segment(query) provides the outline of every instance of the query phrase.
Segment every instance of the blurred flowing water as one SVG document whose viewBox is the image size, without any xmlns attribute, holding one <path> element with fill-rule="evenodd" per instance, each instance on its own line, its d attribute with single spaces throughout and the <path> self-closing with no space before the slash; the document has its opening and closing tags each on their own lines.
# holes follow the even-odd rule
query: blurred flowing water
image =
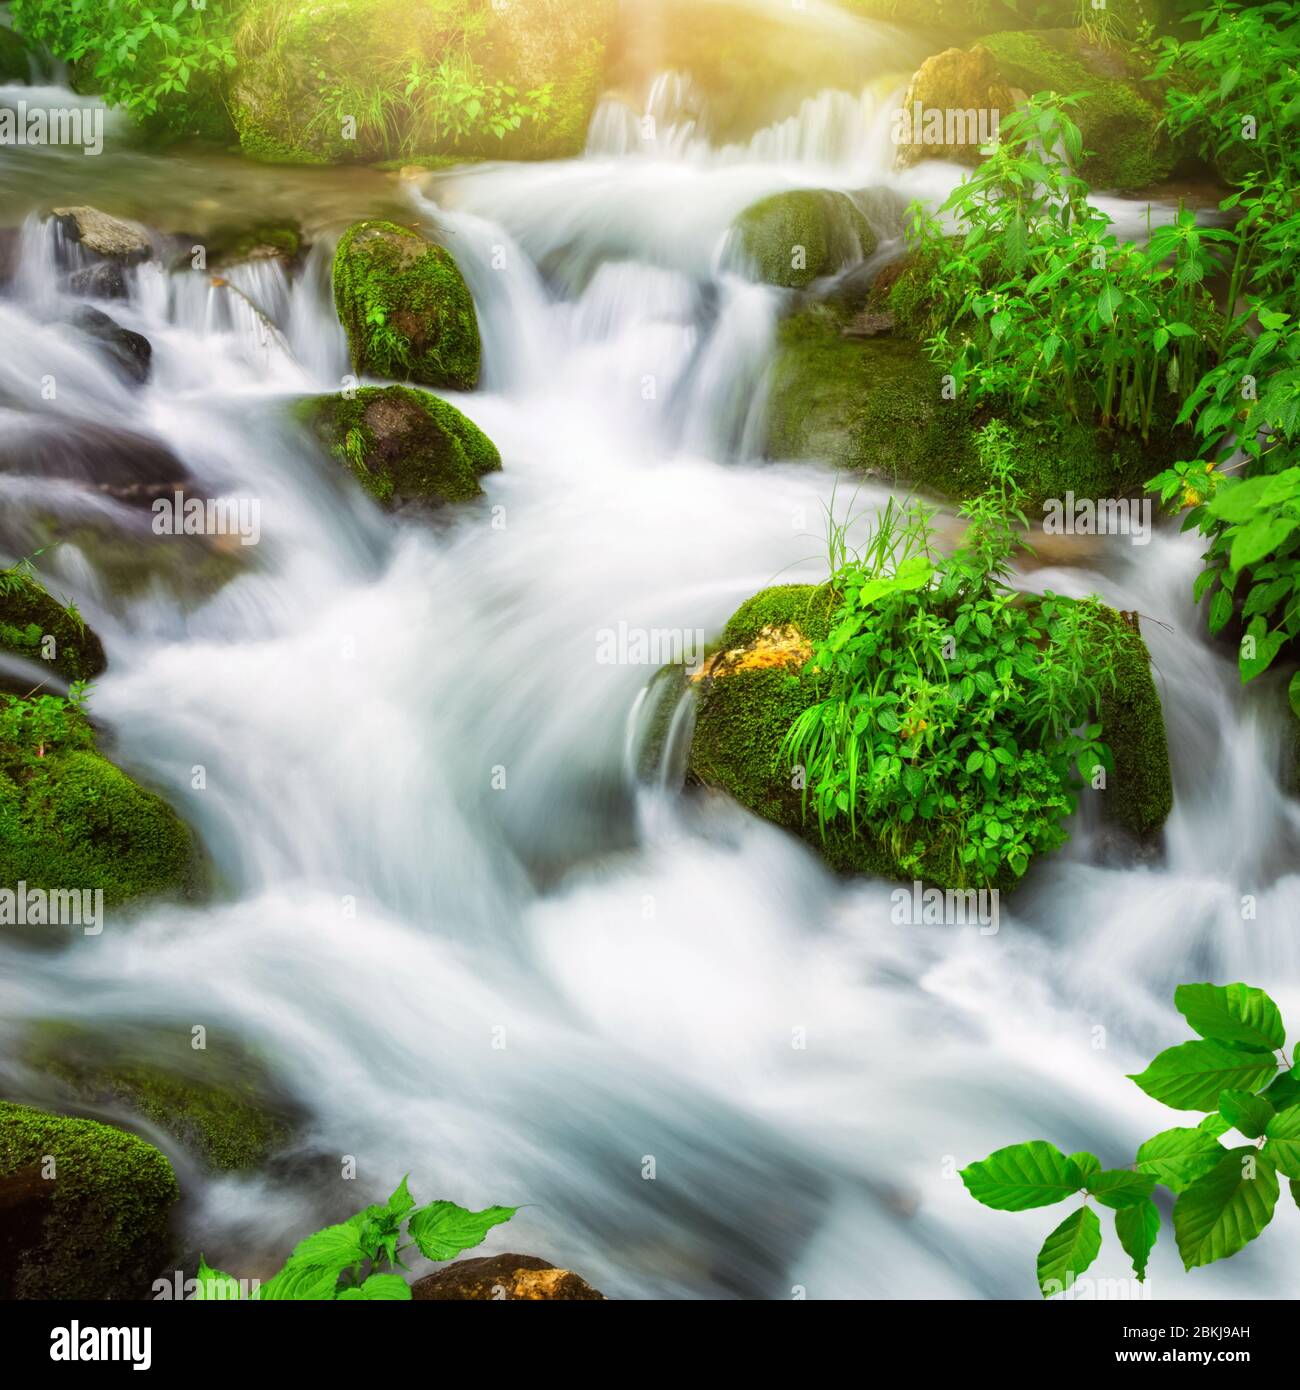
<svg viewBox="0 0 1300 1390">
<path fill-rule="evenodd" d="M 727 802 L 636 779 L 628 729 L 652 668 L 597 662 L 601 629 L 671 629 L 715 635 L 740 601 L 768 583 L 823 578 L 821 520 L 838 481 L 826 468 L 761 459 L 763 382 L 785 293 L 746 280 L 726 231 L 749 202 L 785 187 L 836 187 L 862 196 L 889 257 L 910 197 L 941 198 L 960 173 L 939 163 L 894 175 L 885 119 L 913 55 L 886 48 L 860 93 L 826 92 L 744 144 L 711 144 L 682 77 L 666 72 L 636 101 L 602 104 L 581 160 L 457 169 L 405 190 L 352 170 L 318 175 L 327 212 L 312 211 L 313 173 L 214 163 L 234 212 L 292 199 L 322 227 L 308 264 L 291 280 L 274 262 L 235 270 L 223 286 L 192 270 L 138 266 L 112 316 L 153 343 L 153 380 L 126 386 L 67 323 L 66 250 L 33 211 L 0 313 L 0 442 L 114 427 L 166 447 L 208 494 L 260 499 L 263 540 L 233 578 L 204 602 L 185 602 L 159 577 L 124 600 L 86 548 L 70 542 L 42 556 L 41 568 L 102 634 L 112 663 L 92 702 L 112 757 L 169 797 L 202 839 L 218 887 L 207 906 L 151 908 L 56 953 L 0 939 L 0 1033 L 7 1055 L 31 1019 L 137 1019 L 225 1026 L 262 1048 L 309 1116 L 302 1153 L 357 1156 L 357 1183 L 204 1176 L 182 1163 L 188 1240 L 233 1272 L 259 1272 L 303 1232 L 385 1194 L 406 1171 L 419 1196 L 522 1205 L 504 1243 L 574 1268 L 615 1297 L 1005 1298 L 1033 1294 L 1033 1255 L 1055 1216 L 991 1214 L 968 1199 L 954 1169 L 1002 1144 L 1037 1136 L 1123 1164 L 1145 1136 L 1179 1121 L 1123 1078 L 1185 1034 L 1170 997 L 1182 979 L 1250 980 L 1300 1017 L 1300 954 L 1295 935 L 1300 809 L 1282 790 L 1285 729 L 1276 685 L 1240 691 L 1230 655 L 1208 644 L 1188 598 L 1199 547 L 1164 530 L 1145 548 L 1118 538 L 1024 581 L 1140 610 L 1165 704 L 1178 797 L 1161 857 L 1140 862 L 1088 824 L 1002 908 L 1000 931 L 891 925 L 889 884 L 835 879 L 806 847 Z M 461 264 L 478 306 L 485 352 L 482 390 L 452 399 L 496 441 L 505 461 L 480 502 L 420 522 L 381 516 L 289 419 L 291 399 L 339 387 L 348 363 L 328 292 L 330 233 L 387 199 L 444 240 Z M 140 533 L 140 512 L 39 468 L 0 477 L 0 541 L 13 555 L 31 517 L 81 515 Z M 1148 1286 L 1153 1294 L 1243 1297 L 1300 1293 L 1274 1233 L 1224 1268 L 1182 1276 L 1167 1225 Z M 143 176 L 175 227 L 193 210 L 203 162 L 109 145 L 81 202 L 131 196 Z M 80 154 L 2 152 L 0 188 L 35 211 L 75 181 Z M 1127 1267 L 1110 1237 L 1094 1275 L 1122 1279 Z M 864 485 L 854 503 L 869 513 L 887 493 Z M 638 132 L 649 110 L 660 134 L 649 147 Z"/>
</svg>

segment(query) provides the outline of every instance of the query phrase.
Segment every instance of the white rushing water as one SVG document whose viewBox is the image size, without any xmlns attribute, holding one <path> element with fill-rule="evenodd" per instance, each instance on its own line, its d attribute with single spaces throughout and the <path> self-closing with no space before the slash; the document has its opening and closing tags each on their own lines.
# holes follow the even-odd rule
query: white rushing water
<svg viewBox="0 0 1300 1390">
<path fill-rule="evenodd" d="M 303 1153 L 357 1157 L 359 1180 L 323 1191 L 264 1178 L 184 1176 L 192 1244 L 235 1272 L 411 1175 L 418 1196 L 523 1206 L 502 1243 L 576 1269 L 612 1296 L 1011 1297 L 1033 1294 L 1033 1256 L 1057 1215 L 990 1213 L 968 1198 L 954 1170 L 1000 1145 L 1040 1136 L 1121 1164 L 1146 1135 L 1179 1121 L 1123 1078 L 1185 1034 L 1170 997 L 1182 979 L 1249 980 L 1300 1017 L 1300 952 L 1294 934 L 1300 811 L 1282 789 L 1282 705 L 1267 684 L 1246 693 L 1188 601 L 1197 543 L 1163 532 L 1145 549 L 1112 541 L 1084 567 L 1034 572 L 1033 582 L 1141 611 L 1166 707 L 1178 798 L 1160 860 L 1138 864 L 1090 834 L 1033 872 L 997 932 L 891 925 L 889 884 L 835 879 L 808 849 L 722 800 L 639 786 L 628 773 L 628 720 L 651 668 L 598 663 L 597 632 L 619 627 L 717 632 L 740 601 L 773 580 L 821 579 L 819 521 L 836 479 L 817 465 L 763 462 L 756 416 L 783 296 L 728 267 L 726 228 L 755 197 L 798 185 L 863 191 L 888 255 L 906 199 L 951 185 L 945 165 L 892 175 L 881 120 L 889 92 L 829 93 L 743 147 L 713 148 L 668 77 L 649 96 L 671 138 L 644 150 L 633 111 L 602 107 L 581 161 L 457 170 L 412 195 L 411 214 L 447 241 L 474 291 L 485 345 L 483 389 L 453 400 L 495 440 L 505 461 L 479 501 L 424 523 L 381 516 L 287 418 L 291 398 L 339 388 L 347 358 L 329 299 L 327 245 L 291 284 L 273 265 L 239 272 L 225 288 L 194 272 L 139 268 L 128 301 L 103 306 L 154 344 L 154 376 L 143 390 L 123 384 L 65 323 L 48 228 L 32 224 L 0 327 L 23 350 L 0 357 L 0 430 L 113 425 L 162 440 L 208 492 L 260 500 L 263 540 L 238 577 L 197 607 L 158 584 L 124 603 L 71 544 L 41 559 L 103 637 L 112 663 L 92 701 L 120 764 L 164 792 L 202 839 L 217 887 L 204 907 L 154 907 L 55 954 L 0 939 L 0 1041 L 41 1017 L 223 1025 L 262 1048 L 309 1116 Z M 1300 1293 L 1273 1238 L 1219 1268 L 1183 1276 L 1167 1224 L 1151 1268 L 1153 1294 L 1246 1297 Z M 2 508 L 82 508 L 138 528 L 125 507 L 69 483 L 0 477 Z M 1109 1234 L 1095 1276 L 1122 1279 L 1127 1265 Z M 41 401 L 40 377 L 53 372 L 58 399 Z M 1275 1218 L 1294 1238 L 1296 1210 Z"/>
</svg>

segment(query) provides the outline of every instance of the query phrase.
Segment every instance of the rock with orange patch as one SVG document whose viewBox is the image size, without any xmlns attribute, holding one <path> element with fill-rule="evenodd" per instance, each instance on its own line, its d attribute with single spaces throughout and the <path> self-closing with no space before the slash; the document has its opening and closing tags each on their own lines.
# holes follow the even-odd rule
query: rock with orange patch
<svg viewBox="0 0 1300 1390">
<path fill-rule="evenodd" d="M 456 1261 L 411 1285 L 413 1300 L 473 1301 L 603 1301 L 606 1297 L 572 1271 L 557 1268 L 537 1257 L 512 1254 Z"/>
</svg>

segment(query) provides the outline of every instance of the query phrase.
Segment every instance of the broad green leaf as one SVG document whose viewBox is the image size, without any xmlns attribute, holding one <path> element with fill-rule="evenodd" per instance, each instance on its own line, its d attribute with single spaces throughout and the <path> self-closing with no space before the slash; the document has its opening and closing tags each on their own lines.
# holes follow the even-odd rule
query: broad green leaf
<svg viewBox="0 0 1300 1390">
<path fill-rule="evenodd" d="M 197 1285 L 193 1298 L 197 1301 L 238 1301 L 243 1298 L 237 1279 L 230 1275 L 213 1269 L 207 1265 L 205 1258 L 201 1254 L 197 1275 Z"/>
<path fill-rule="evenodd" d="M 1221 986 L 1206 983 L 1181 985 L 1175 992 L 1175 1004 L 1194 1031 L 1203 1038 L 1238 1043 L 1271 1051 L 1282 1047 L 1285 1042 L 1285 1030 L 1277 1006 L 1264 991 L 1239 983 Z"/>
<path fill-rule="evenodd" d="M 1087 1151 L 1083 1151 L 1069 1155 L 1069 1160 L 1075 1164 L 1085 1181 L 1092 1175 L 1101 1171 L 1101 1162 L 1098 1157 Z"/>
<path fill-rule="evenodd" d="M 1213 1112 L 1208 1114 L 1202 1119 L 1197 1127 L 1199 1130 L 1207 1132 L 1217 1137 L 1221 1137 L 1234 1127 L 1217 1112 Z"/>
<path fill-rule="evenodd" d="M 518 1208 L 494 1206 L 475 1213 L 448 1201 L 437 1201 L 412 1213 L 408 1226 L 409 1234 L 426 1257 L 433 1260 L 449 1260 L 466 1249 L 479 1245 L 493 1226 L 510 1220 Z"/>
<path fill-rule="evenodd" d="M 1159 1210 L 1151 1199 L 1147 1198 L 1136 1205 L 1117 1210 L 1115 1216 L 1116 1232 L 1122 1246 L 1132 1261 L 1135 1275 L 1139 1282 L 1143 1282 L 1149 1257 L 1158 1237 L 1161 1221 Z"/>
<path fill-rule="evenodd" d="M 256 1291 L 255 1298 L 264 1301 L 321 1301 L 334 1299 L 340 1271 L 334 1268 L 295 1264 L 292 1259 L 275 1276 Z"/>
<path fill-rule="evenodd" d="M 1250 1145 L 1228 1151 L 1215 1167 L 1192 1183 L 1179 1197 L 1174 1206 L 1173 1219 L 1176 1241 L 1186 1270 L 1232 1256 L 1260 1234 L 1270 1221 L 1280 1192 L 1275 1168 L 1265 1155 Z"/>
<path fill-rule="evenodd" d="M 1300 1179 L 1300 1105 L 1273 1115 L 1264 1131 L 1267 1140 L 1264 1151 L 1282 1173 L 1290 1179 Z"/>
<path fill-rule="evenodd" d="M 327 1227 L 306 1238 L 295 1247 L 287 1263 L 302 1267 L 331 1268 L 337 1273 L 362 1262 L 367 1255 L 360 1242 L 357 1228 L 348 1222 Z"/>
<path fill-rule="evenodd" d="M 1237 1048 L 1224 1042 L 1205 1040 L 1184 1043 L 1161 1052 L 1142 1073 L 1129 1076 L 1141 1089 L 1153 1098 L 1175 1109 L 1209 1111 L 1217 1109 L 1219 1096 L 1224 1089 L 1253 1091 L 1265 1084 L 1278 1069 L 1272 1053 Z"/>
<path fill-rule="evenodd" d="M 369 1276 L 362 1285 L 341 1290 L 337 1296 L 339 1301 L 353 1301 L 357 1300 L 376 1301 L 409 1301 L 412 1297 L 410 1286 L 401 1276 L 389 1273 L 376 1273 Z"/>
<path fill-rule="evenodd" d="M 1086 1181 L 1086 1191 L 1103 1205 L 1116 1209 L 1137 1205 L 1149 1198 L 1156 1183 L 1155 1177 L 1149 1173 L 1124 1170 L 1107 1170 L 1090 1176 Z"/>
<path fill-rule="evenodd" d="M 1158 1182 L 1179 1193 L 1199 1177 L 1217 1165 L 1226 1151 L 1213 1134 L 1201 1128 L 1172 1128 L 1156 1135 L 1142 1144 L 1137 1151 L 1136 1164 L 1138 1171 L 1149 1174 Z"/>
<path fill-rule="evenodd" d="M 1084 1206 L 1073 1212 L 1049 1234 L 1040 1250 L 1037 1260 L 1037 1275 L 1040 1289 L 1046 1298 L 1069 1289 L 1097 1257 L 1101 1246 L 1101 1233 L 1099 1220 L 1094 1209 Z"/>
<path fill-rule="evenodd" d="M 1246 1092 L 1229 1090 L 1222 1093 L 1219 1100 L 1219 1113 L 1229 1124 L 1247 1138 L 1258 1138 L 1263 1134 L 1270 1120 L 1275 1114 L 1273 1106 L 1266 1100 Z"/>
<path fill-rule="evenodd" d="M 960 1176 L 971 1195 L 983 1204 L 998 1210 L 1020 1211 L 1053 1204 L 1080 1190 L 1083 1184 L 1083 1177 L 1077 1165 L 1047 1141 L 1036 1140 L 1003 1148 L 962 1170 Z"/>
</svg>

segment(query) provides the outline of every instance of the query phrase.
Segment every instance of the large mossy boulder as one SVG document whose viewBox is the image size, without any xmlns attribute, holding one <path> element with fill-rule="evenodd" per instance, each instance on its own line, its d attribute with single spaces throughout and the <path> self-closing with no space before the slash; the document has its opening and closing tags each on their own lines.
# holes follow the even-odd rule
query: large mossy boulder
<svg viewBox="0 0 1300 1390">
<path fill-rule="evenodd" d="M 974 166 L 981 160 L 980 118 L 982 112 L 986 123 L 983 133 L 993 139 L 997 128 L 993 123 L 1010 114 L 1015 104 L 1011 89 L 1000 74 L 992 54 L 980 44 L 969 49 L 951 48 L 928 58 L 913 75 L 903 102 L 904 130 L 895 130 L 895 167 L 906 168 L 928 159 L 943 159 Z M 941 129 L 938 139 L 926 123 L 934 118 Z M 962 125 L 959 130 L 955 118 L 949 122 L 949 113 L 960 113 Z M 923 114 L 919 125 L 915 114 L 918 110 Z"/>
<path fill-rule="evenodd" d="M 189 892 L 197 881 L 196 851 L 189 831 L 163 799 L 143 788 L 96 751 L 88 731 L 78 746 L 74 743 L 34 750 L 0 742 L 0 887 L 25 883 L 29 890 L 103 890 L 105 907 L 114 907 L 145 897 Z"/>
<path fill-rule="evenodd" d="M 274 162 L 310 163 L 443 156 L 549 159 L 581 153 L 590 117 L 602 88 L 606 49 L 617 0 L 512 0 L 503 6 L 476 0 L 323 0 L 285 4 L 284 0 L 247 0 L 235 36 L 238 63 L 226 98 L 245 154 Z M 514 91 L 502 99 L 507 108 L 520 100 L 534 112 L 516 124 L 506 108 L 507 128 L 500 137 L 490 126 L 498 83 Z M 450 108 L 439 94 L 437 72 L 448 64 L 466 89 L 458 105 Z M 470 119 L 470 101 L 479 103 L 480 116 Z M 407 91 L 412 72 L 420 81 Z"/>
<path fill-rule="evenodd" d="M 66 681 L 90 681 L 106 669 L 107 662 L 101 640 L 85 624 L 75 609 L 59 604 L 32 574 L 20 568 L 0 571 L 0 648 L 35 662 L 44 661 Z"/>
<path fill-rule="evenodd" d="M 856 331 L 856 316 L 842 306 L 820 303 L 786 319 L 778 330 L 778 347 L 769 371 L 767 399 L 767 454 L 775 459 L 813 459 L 958 499 L 981 493 L 990 481 L 975 448 L 975 434 L 986 416 L 946 390 L 942 371 L 914 340 L 887 332 L 867 337 Z M 1031 514 L 1048 498 L 1061 498 L 1071 491 L 1079 498 L 1119 497 L 1138 492 L 1163 459 L 1177 454 L 1181 437 L 1169 430 L 1145 443 L 1136 434 L 1103 430 L 1076 420 L 1036 423 L 1007 421 L 1014 433 L 1017 476 Z"/>
<path fill-rule="evenodd" d="M 0 1298 L 123 1300 L 147 1298 L 150 1282 L 169 1256 L 169 1212 L 179 1194 L 174 1172 L 163 1154 L 139 1138 L 94 1121 L 61 1117 L 25 1106 L 0 1102 Z"/>
<path fill-rule="evenodd" d="M 390 509 L 412 504 L 433 507 L 471 500 L 482 495 L 481 477 L 502 467 L 499 453 L 489 438 L 453 405 L 427 392 L 393 385 L 385 388 L 364 388 L 344 394 L 309 398 L 298 405 L 298 413 L 330 454 L 347 467 L 371 495 Z"/>
<path fill-rule="evenodd" d="M 1175 154 L 1162 129 L 1163 107 L 1154 85 L 1143 81 L 1144 71 L 1125 46 L 1094 46 L 1081 29 L 1019 30 L 987 35 L 981 40 L 1005 81 L 1031 95 L 1050 90 L 1062 95 L 1085 94 L 1070 114 L 1082 133 L 1085 156 L 1077 172 L 1098 191 L 1140 189 L 1167 179 L 1175 165 Z"/>
<path fill-rule="evenodd" d="M 481 344 L 473 299 L 452 254 L 413 231 L 388 221 L 366 221 L 352 226 L 339 241 L 333 264 L 333 290 L 337 313 L 347 334 L 353 366 L 358 372 L 454 390 L 471 390 L 478 384 Z"/>
<path fill-rule="evenodd" d="M 916 877 L 863 825 L 857 834 L 833 824 L 823 839 L 814 813 L 804 816 L 803 797 L 781 755 L 782 742 L 794 721 L 817 697 L 815 679 L 804 672 L 815 643 L 825 638 L 838 603 L 829 586 L 785 585 L 764 590 L 737 609 L 705 667 L 690 678 L 696 702 L 695 723 L 688 764 L 688 780 L 726 793 L 755 814 L 802 837 L 837 871 L 909 880 Z M 1099 635 L 1116 659 L 1117 685 L 1102 703 L 1103 736 L 1114 753 L 1115 767 L 1102 803 L 1106 819 L 1145 839 L 1157 834 L 1173 802 L 1163 717 L 1145 646 L 1133 621 L 1106 610 L 1107 631 Z M 919 877 L 938 886 L 969 886 L 949 883 L 952 847 L 938 844 L 920 865 Z M 997 886 L 1011 888 L 1015 878 Z"/>
<path fill-rule="evenodd" d="M 253 1053 L 219 1030 L 204 1030 L 199 1048 L 191 1025 L 139 1024 L 127 1021 L 91 1026 L 48 1020 L 35 1026 L 23 1042 L 20 1059 L 34 1072 L 57 1081 L 78 1106 L 95 1107 L 117 1118 L 124 1111 L 162 1129 L 212 1171 L 254 1170 L 285 1145 L 293 1131 L 297 1113 L 274 1088 L 265 1065 Z"/>
<path fill-rule="evenodd" d="M 768 196 L 747 208 L 738 218 L 733 231 L 740 260 L 762 281 L 785 288 L 803 288 L 864 259 L 876 249 L 877 241 L 864 214 L 846 194 L 831 190 L 790 190 Z"/>
</svg>

